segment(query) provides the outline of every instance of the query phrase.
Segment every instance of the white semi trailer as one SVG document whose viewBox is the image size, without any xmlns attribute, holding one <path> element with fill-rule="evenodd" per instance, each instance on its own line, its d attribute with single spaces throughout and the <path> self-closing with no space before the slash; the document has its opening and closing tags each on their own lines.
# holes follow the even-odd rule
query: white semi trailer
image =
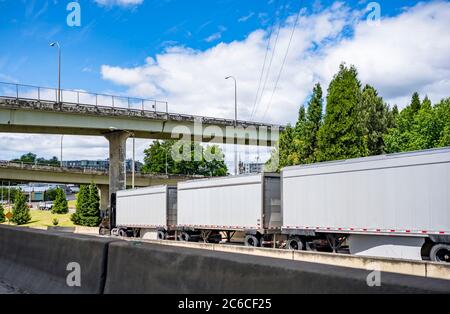
<svg viewBox="0 0 450 314">
<path fill-rule="evenodd" d="M 131 190 L 126 190 L 117 192 L 116 196 L 114 228 L 111 233 L 121 236 L 139 236 L 144 238 L 163 239 L 167 239 L 173 236 L 176 230 L 177 220 L 177 189 L 173 186 L 162 185 Z"/>
<path fill-rule="evenodd" d="M 325 163 L 303 166 L 288 167 L 282 170 L 282 187 L 283 233 L 288 236 L 287 247 L 291 249 L 313 249 L 321 245 L 326 245 L 336 252 L 344 242 L 352 254 L 414 259 L 429 258 L 434 261 L 450 262 L 450 148 L 432 150 Z"/>
<path fill-rule="evenodd" d="M 182 231 L 179 239 L 185 241 L 199 239 L 215 243 L 221 239 L 221 233 L 225 233 L 229 242 L 236 231 L 245 232 L 245 242 L 246 246 L 258 246 L 262 244 L 275 243 L 276 234 L 281 232 L 281 203 L 280 178 L 278 174 L 264 173 L 266 174 L 258 174 L 187 181 L 178 183 L 178 228 Z"/>
</svg>

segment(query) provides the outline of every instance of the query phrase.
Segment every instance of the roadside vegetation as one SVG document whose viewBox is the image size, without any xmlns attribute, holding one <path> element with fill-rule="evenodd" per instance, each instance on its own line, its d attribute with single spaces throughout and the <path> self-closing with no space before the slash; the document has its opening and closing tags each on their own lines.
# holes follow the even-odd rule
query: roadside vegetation
<svg viewBox="0 0 450 314">
<path fill-rule="evenodd" d="M 280 136 L 279 142 L 266 166 L 266 170 L 273 171 L 278 171 L 282 168 L 288 166 L 379 155 L 382 154 L 404 152 L 450 146 L 450 98 L 443 99 L 438 103 L 433 105 L 427 96 L 422 101 L 417 93 L 413 94 L 410 104 L 400 111 L 396 105 L 391 106 L 385 103 L 374 86 L 367 85 L 362 87 L 356 67 L 342 64 L 328 87 L 325 108 L 322 88 L 319 83 L 314 87 L 312 95 L 307 107 L 301 106 L 299 110 L 298 120 L 295 126 L 288 125 L 286 129 Z"/>
<path fill-rule="evenodd" d="M 93 183 L 88 186 L 80 186 L 80 191 L 77 196 L 76 207 L 76 212 L 71 216 L 71 220 L 75 225 L 91 227 L 98 227 L 101 221 L 100 214 L 100 200 L 98 187 Z"/>
</svg>

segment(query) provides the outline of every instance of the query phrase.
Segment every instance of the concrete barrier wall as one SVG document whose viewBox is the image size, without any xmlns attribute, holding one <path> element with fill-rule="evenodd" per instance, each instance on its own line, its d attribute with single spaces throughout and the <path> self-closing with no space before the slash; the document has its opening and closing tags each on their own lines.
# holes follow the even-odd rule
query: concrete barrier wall
<svg viewBox="0 0 450 314">
<path fill-rule="evenodd" d="M 449 281 L 381 272 L 381 287 L 368 287 L 366 278 L 372 271 L 295 260 L 297 253 L 274 250 L 255 250 L 257 255 L 248 254 L 253 250 L 240 247 L 234 248 L 241 253 L 223 252 L 211 250 L 209 245 L 200 245 L 208 250 L 180 246 L 118 240 L 64 233 L 0 226 L 0 278 L 18 288 L 33 293 L 173 293 L 191 294 L 196 293 L 215 294 L 308 293 L 399 293 L 450 292 Z M 67 285 L 67 277 L 72 272 L 67 270 L 67 265 L 74 262 L 80 265 L 81 287 L 71 287 Z M 445 272 L 447 267 L 432 269 L 436 277 Z M 262 254 L 273 255 L 269 257 Z"/>
<path fill-rule="evenodd" d="M 258 256 L 213 251 L 139 242 L 116 242 L 110 243 L 105 293 L 141 293 L 164 294 L 168 293 L 195 294 L 254 294 L 309 293 L 409 293 L 450 292 L 449 281 L 386 273 L 381 273 L 381 287 L 368 287 L 367 278 L 371 271 Z"/>
<path fill-rule="evenodd" d="M 108 244 L 112 240 L 93 237 L 20 228 L 0 226 L 0 277 L 17 287 L 33 293 L 62 293 L 66 294 L 77 293 L 87 293 L 94 294 L 103 292 Z M 73 262 L 78 263 L 80 267 L 81 287 L 69 287 L 66 282 L 67 276 L 71 273 L 67 269 L 68 264 Z"/>
<path fill-rule="evenodd" d="M 283 250 L 266 248 L 253 248 L 240 245 L 228 245 L 171 241 L 153 240 L 145 240 L 145 242 L 179 247 L 194 248 L 216 251 L 269 257 L 322 264 L 354 268 L 367 270 L 376 268 L 381 271 L 430 278 L 443 279 L 450 280 L 450 265 L 441 263 L 437 263 L 422 261 L 409 261 L 400 259 L 373 257 L 368 257 L 343 254 L 335 254 L 316 252 Z"/>
</svg>

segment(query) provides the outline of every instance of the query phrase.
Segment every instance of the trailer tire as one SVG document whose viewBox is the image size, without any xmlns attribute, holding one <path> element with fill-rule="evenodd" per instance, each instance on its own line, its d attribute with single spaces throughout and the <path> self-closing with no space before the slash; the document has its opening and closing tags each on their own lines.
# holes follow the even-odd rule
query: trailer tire
<svg viewBox="0 0 450 314">
<path fill-rule="evenodd" d="M 304 246 L 303 243 L 299 237 L 292 237 L 287 241 L 286 248 L 289 250 L 299 250 L 299 251 L 303 250 Z"/>
<path fill-rule="evenodd" d="M 448 244 L 444 244 L 440 243 L 442 244 L 437 244 L 433 246 L 430 252 L 430 257 L 431 261 L 438 262 L 450 263 L 450 245 Z"/>
<path fill-rule="evenodd" d="M 167 238 L 167 233 L 163 231 L 158 231 L 157 234 L 157 239 L 160 240 L 166 240 Z"/>
<path fill-rule="evenodd" d="M 126 230 L 122 229 L 121 228 L 118 232 L 119 237 L 123 237 L 124 238 L 128 237 L 127 232 Z"/>
<path fill-rule="evenodd" d="M 179 241 L 185 242 L 189 242 L 191 240 L 191 236 L 186 232 L 182 232 L 179 236 Z"/>
<path fill-rule="evenodd" d="M 245 240 L 245 246 L 248 247 L 259 247 L 260 245 L 260 240 L 254 235 L 246 235 Z"/>
</svg>

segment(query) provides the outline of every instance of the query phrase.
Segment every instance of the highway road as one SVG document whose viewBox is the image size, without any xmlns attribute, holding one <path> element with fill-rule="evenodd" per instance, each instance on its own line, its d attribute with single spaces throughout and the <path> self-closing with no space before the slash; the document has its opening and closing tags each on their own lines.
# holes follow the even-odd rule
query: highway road
<svg viewBox="0 0 450 314">
<path fill-rule="evenodd" d="M 0 295 L 3 294 L 23 294 L 23 291 L 21 291 L 13 287 L 7 283 L 1 280 L 0 281 Z"/>
</svg>

